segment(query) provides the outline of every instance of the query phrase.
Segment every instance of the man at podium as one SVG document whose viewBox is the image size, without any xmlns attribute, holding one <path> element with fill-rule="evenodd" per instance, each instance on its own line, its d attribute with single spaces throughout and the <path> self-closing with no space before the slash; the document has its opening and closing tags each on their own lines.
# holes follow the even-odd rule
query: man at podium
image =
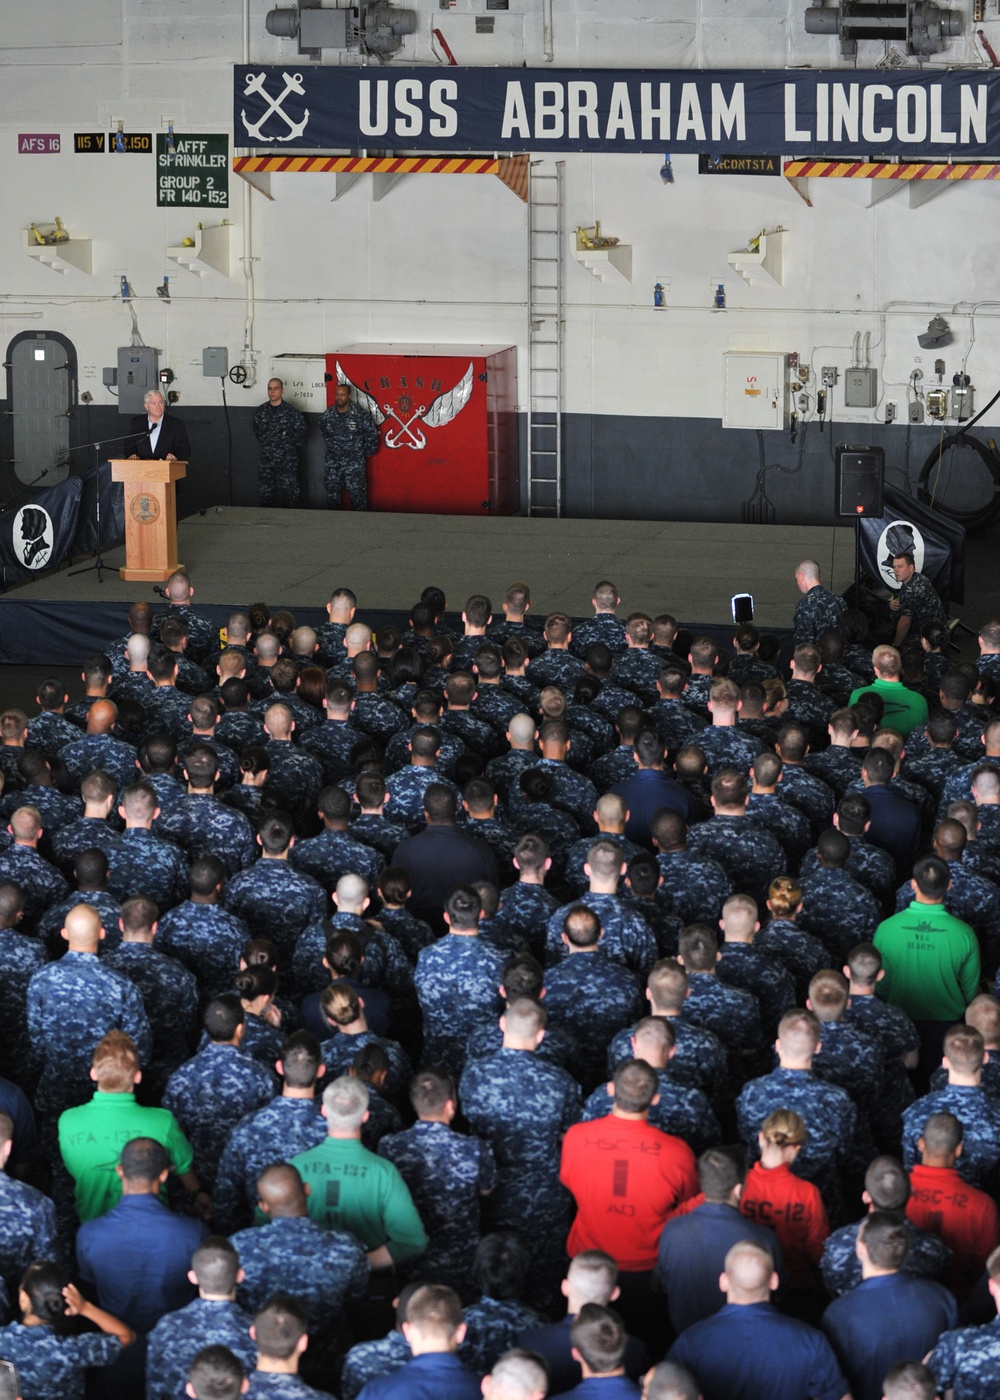
<svg viewBox="0 0 1000 1400">
<path fill-rule="evenodd" d="M 124 444 L 124 456 L 130 460 L 190 460 L 190 445 L 185 426 L 179 419 L 165 413 L 165 402 L 162 393 L 157 390 L 149 390 L 144 397 L 144 413 L 134 416 L 130 425 L 130 435 Z"/>
</svg>

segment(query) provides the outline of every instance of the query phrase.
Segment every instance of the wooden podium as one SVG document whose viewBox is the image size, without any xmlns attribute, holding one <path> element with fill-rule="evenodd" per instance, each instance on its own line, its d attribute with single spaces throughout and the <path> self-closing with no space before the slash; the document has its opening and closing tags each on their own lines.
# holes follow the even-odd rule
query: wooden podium
<svg viewBox="0 0 1000 1400">
<path fill-rule="evenodd" d="M 118 571 L 124 581 L 163 582 L 180 567 L 177 560 L 176 501 L 176 482 L 186 475 L 187 462 L 155 459 L 149 460 L 111 459 L 111 480 L 123 483 L 125 503 L 126 565 Z"/>
</svg>

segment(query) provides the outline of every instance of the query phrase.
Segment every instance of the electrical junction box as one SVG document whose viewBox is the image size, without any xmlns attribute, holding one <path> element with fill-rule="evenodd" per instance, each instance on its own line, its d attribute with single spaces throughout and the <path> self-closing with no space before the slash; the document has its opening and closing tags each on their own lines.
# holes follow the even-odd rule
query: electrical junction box
<svg viewBox="0 0 1000 1400">
<path fill-rule="evenodd" d="M 203 360 L 203 377 L 224 377 L 228 371 L 228 350 L 224 347 L 207 347 L 202 350 Z"/>
<path fill-rule="evenodd" d="M 282 353 L 271 358 L 270 378 L 279 378 L 283 383 L 285 400 L 301 411 L 307 413 L 323 413 L 328 405 L 327 381 L 328 377 L 326 354 Z"/>
<path fill-rule="evenodd" d="M 300 50 L 328 48 L 346 49 L 348 41 L 348 11 L 344 9 L 311 8 L 301 7 L 299 11 L 299 26 L 298 37 Z"/>
<path fill-rule="evenodd" d="M 725 382 L 723 417 L 723 427 L 759 430 L 779 430 L 787 427 L 789 419 L 789 360 L 787 354 L 738 351 L 724 354 Z"/>
<path fill-rule="evenodd" d="M 877 401 L 877 371 L 873 368 L 848 368 L 844 374 L 845 406 L 851 408 L 873 408 Z"/>
<path fill-rule="evenodd" d="M 136 415 L 144 411 L 144 395 L 151 390 L 158 390 L 158 352 L 155 348 L 146 346 L 118 347 L 117 359 L 118 413 Z"/>
</svg>

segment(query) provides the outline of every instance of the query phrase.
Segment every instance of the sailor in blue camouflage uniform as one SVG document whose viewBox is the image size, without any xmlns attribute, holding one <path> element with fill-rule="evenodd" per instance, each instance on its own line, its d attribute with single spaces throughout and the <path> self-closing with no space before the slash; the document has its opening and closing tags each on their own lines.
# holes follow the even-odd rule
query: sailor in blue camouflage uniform
<svg viewBox="0 0 1000 1400">
<path fill-rule="evenodd" d="M 601 580 L 596 584 L 592 601 L 594 616 L 579 622 L 573 628 L 571 648 L 574 654 L 583 657 L 591 646 L 601 643 L 614 655 L 623 654 L 628 647 L 625 626 L 617 616 L 615 612 L 621 601 L 614 584 L 608 580 Z"/>
<path fill-rule="evenodd" d="M 11 817 L 10 828 L 14 841 L 0 856 L 0 881 L 16 884 L 22 892 L 23 926 L 24 932 L 33 932 L 39 920 L 48 908 L 68 895 L 69 888 L 59 871 L 38 853 L 37 845 L 44 832 L 37 809 L 30 807 L 19 807 Z"/>
<path fill-rule="evenodd" d="M 177 569 L 167 581 L 166 591 L 170 605 L 166 611 L 155 615 L 152 622 L 151 633 L 155 640 L 159 635 L 159 629 L 165 617 L 178 615 L 188 624 L 189 650 L 194 660 L 200 662 L 218 647 L 218 627 L 206 617 L 195 610 L 191 603 L 194 592 L 190 577 L 184 569 Z"/>
<path fill-rule="evenodd" d="M 41 707 L 38 713 L 27 721 L 27 747 L 39 749 L 49 757 L 53 757 L 63 745 L 80 737 L 79 729 L 66 718 L 62 710 L 68 698 L 64 684 L 59 679 L 51 678 L 42 682 L 36 698 Z"/>
<path fill-rule="evenodd" d="M 377 1035 L 369 1029 L 349 1030 L 349 1022 L 343 1026 L 334 1022 L 336 1028 L 321 1044 L 321 1055 L 330 1082 L 348 1072 L 358 1052 L 372 1045 L 380 1047 L 384 1052 L 388 1061 L 388 1069 L 383 1091 L 389 1100 L 399 1100 L 412 1074 L 412 1065 L 406 1053 L 396 1041 Z M 358 994 L 349 986 L 338 992 L 345 1000 L 344 1004 L 351 1009 L 341 1014 L 353 1014 L 355 1006 L 357 1013 L 353 1018 L 355 1024 L 362 1024 L 364 1015 Z"/>
<path fill-rule="evenodd" d="M 439 770 L 446 777 L 451 778 L 457 760 L 468 751 L 466 745 L 457 734 L 445 731 L 440 724 L 443 707 L 442 696 L 426 686 L 416 692 L 409 711 L 413 722 L 393 735 L 386 747 L 383 771 L 388 775 L 404 770 L 411 762 L 410 746 L 416 733 L 423 728 L 433 728 L 441 742 L 435 761 Z"/>
<path fill-rule="evenodd" d="M 238 1283 L 237 1298 L 242 1306 L 254 1314 L 276 1293 L 291 1293 L 307 1311 L 311 1341 L 330 1340 L 347 1301 L 361 1300 L 367 1289 L 370 1270 L 365 1248 L 354 1236 L 342 1230 L 326 1228 L 309 1218 L 306 1194 L 298 1170 L 286 1161 L 266 1167 L 258 1181 L 260 1208 L 268 1224 L 243 1230 L 231 1237 L 246 1277 Z"/>
<path fill-rule="evenodd" d="M 458 886 L 448 896 L 444 909 L 450 932 L 421 952 L 418 958 L 414 981 L 423 1019 L 425 1062 L 442 1065 L 457 1078 L 464 1067 L 468 1037 L 478 1022 L 499 1006 L 498 989 L 502 981 L 503 957 L 498 951 L 485 944 L 477 934 L 481 905 L 478 893 L 470 887 Z"/>
<path fill-rule="evenodd" d="M 287 858 L 294 831 L 291 818 L 282 812 L 272 812 L 261 824 L 257 839 L 262 849 L 262 859 L 230 879 L 224 891 L 224 906 L 246 922 L 253 936 L 272 938 L 285 962 L 290 959 L 300 933 L 310 924 L 324 917 L 327 899 L 322 886 L 310 876 L 295 870 Z"/>
<path fill-rule="evenodd" d="M 31 977 L 48 961 L 42 939 L 27 936 L 16 931 L 23 910 L 23 898 L 19 887 L 11 882 L 0 884 L 0 1023 L 4 1027 L 0 1039 L 0 1074 L 33 1086 L 36 1069 L 32 1062 L 27 1032 L 27 992 Z"/>
<path fill-rule="evenodd" d="M 268 1164 L 285 1160 L 319 1145 L 327 1135 L 327 1126 L 316 1098 L 316 1083 L 322 1061 L 319 1041 L 307 1031 L 297 1031 L 285 1041 L 278 1067 L 283 1079 L 282 1094 L 240 1120 L 230 1133 L 219 1161 L 213 1197 L 213 1219 L 220 1230 L 231 1233 L 250 1224 L 258 1201 L 257 1180 Z"/>
<path fill-rule="evenodd" d="M 51 1198 L 28 1184 L 18 1180 L 6 1170 L 0 1170 L 0 1278 L 6 1286 L 8 1297 L 15 1300 L 23 1271 L 34 1258 L 57 1260 L 61 1258 L 61 1248 L 57 1238 L 55 1210 Z M 14 1128 L 13 1121 L 7 1113 L 0 1112 L 0 1167 L 6 1167 L 10 1157 Z"/>
<path fill-rule="evenodd" d="M 32 806 L 39 812 L 45 832 L 49 836 L 79 819 L 83 810 L 78 798 L 62 792 L 52 783 L 50 762 L 39 750 L 25 749 L 18 760 L 18 768 L 23 784 L 21 788 L 4 795 L 0 803 L 0 816 L 6 822 L 18 806 Z"/>
<path fill-rule="evenodd" d="M 258 500 L 261 507 L 297 508 L 300 504 L 299 449 L 305 441 L 307 433 L 306 420 L 301 412 L 283 399 L 283 381 L 273 377 L 267 383 L 267 402 L 258 406 L 253 415 L 251 426 L 259 445 L 258 472 Z"/>
<path fill-rule="evenodd" d="M 107 816 L 88 815 L 85 804 L 85 814 L 54 833 L 50 844 L 53 860 L 65 874 L 71 873 L 75 859 L 80 852 L 96 848 L 106 852 L 120 840 L 120 833 L 111 826 Z M 113 780 L 105 774 L 94 773 L 84 780 L 84 791 L 85 803 L 88 789 L 102 791 L 102 798 L 89 804 L 90 810 L 95 812 L 101 808 L 109 814 L 117 793 Z"/>
<path fill-rule="evenodd" d="M 676 1043 L 673 1024 L 663 1018 L 646 1017 L 639 1021 L 631 1038 L 634 1057 L 643 1060 L 657 1072 L 659 1102 L 650 1105 L 648 1122 L 665 1133 L 679 1137 L 688 1144 L 696 1155 L 720 1142 L 721 1132 L 718 1120 L 708 1098 L 700 1089 L 677 1081 L 672 1075 L 672 1061 Z M 596 1087 L 584 1104 L 582 1120 L 590 1121 L 611 1115 L 614 1103 L 613 1082 Z"/>
<path fill-rule="evenodd" d="M 907 1221 L 904 1214 L 910 1191 L 909 1176 L 895 1156 L 878 1156 L 871 1161 L 865 1172 L 863 1201 L 870 1212 L 875 1210 L 890 1212 L 904 1221 L 909 1237 L 909 1248 L 901 1267 L 903 1271 L 914 1276 L 946 1282 L 950 1275 L 951 1251 L 939 1236 L 924 1230 Z M 825 1241 L 820 1266 L 823 1282 L 831 1297 L 836 1298 L 856 1287 L 862 1280 L 861 1263 L 855 1248 L 860 1222 L 854 1221 L 833 1231 Z"/>
<path fill-rule="evenodd" d="M 902 1009 L 891 1005 L 875 994 L 875 988 L 882 975 L 882 956 L 873 944 L 861 944 L 850 951 L 844 973 L 849 979 L 850 1000 L 842 1020 L 861 1031 L 881 1046 L 884 1057 L 884 1072 L 880 1097 L 873 1116 L 873 1126 L 878 1144 L 886 1150 L 898 1150 L 902 1115 L 916 1097 L 905 1067 L 917 1064 L 920 1041 L 914 1024 Z M 943 1087 L 947 1080 L 947 1072 L 941 1069 L 943 1084 L 932 1082 L 931 1088 Z"/>
<path fill-rule="evenodd" d="M 808 820 L 800 810 L 782 799 L 780 783 L 783 764 L 776 754 L 767 751 L 756 756 L 751 768 L 752 786 L 747 805 L 747 816 L 771 832 L 778 840 L 793 862 L 799 862 L 811 843 L 811 828 Z"/>
<path fill-rule="evenodd" d="M 857 1109 L 860 1141 L 864 1141 L 865 1131 L 879 1121 L 888 1135 L 893 1124 L 885 1118 L 882 1099 L 885 1070 L 885 1057 L 880 1043 L 845 1019 L 849 988 L 848 979 L 837 970 L 826 968 L 811 980 L 807 1005 L 821 1023 L 821 1043 L 813 1059 L 812 1072 L 825 1082 L 839 1086 L 849 1094 Z"/>
<path fill-rule="evenodd" d="M 667 1016 L 652 999 L 651 1006 L 655 1014 L 669 1020 L 675 1036 L 675 1051 L 670 1063 L 670 1076 L 677 1083 L 697 1088 L 715 1103 L 727 1081 L 728 1066 L 725 1046 L 714 1033 L 672 1012 Z M 607 1071 L 610 1078 L 621 1063 L 636 1056 L 632 1042 L 638 1022 L 617 1033 L 609 1044 L 607 1056 Z M 682 978 L 686 996 L 687 980 L 678 964 L 671 962 Z"/>
<path fill-rule="evenodd" d="M 116 738 L 112 732 L 117 718 L 117 707 L 111 702 L 97 699 L 91 708 L 88 726 L 103 725 L 103 728 L 89 728 L 86 734 L 61 748 L 58 755 L 65 765 L 74 787 L 78 789 L 84 778 L 91 772 L 102 771 L 110 775 L 120 788 L 137 778 L 136 753 L 132 745 Z"/>
<path fill-rule="evenodd" d="M 847 606 L 843 599 L 824 588 L 821 583 L 821 573 L 819 564 L 812 560 L 803 560 L 795 572 L 795 582 L 802 596 L 796 605 L 793 620 L 795 646 L 808 642 L 817 642 L 824 632 L 837 629 L 839 621 Z"/>
<path fill-rule="evenodd" d="M 486 1236 L 477 1249 L 473 1270 L 477 1299 L 462 1310 L 467 1334 L 458 1349 L 458 1357 L 461 1363 L 478 1374 L 488 1373 L 503 1354 L 515 1346 L 520 1333 L 545 1325 L 545 1318 L 523 1301 L 531 1264 L 531 1252 L 526 1234 L 513 1230 L 501 1230 Z"/>
<path fill-rule="evenodd" d="M 329 935 L 333 930 L 354 932 L 360 939 L 364 956 L 363 981 L 365 985 L 385 990 L 398 1002 L 412 1000 L 414 980 L 413 970 L 402 946 L 390 933 L 362 917 L 369 904 L 368 885 L 357 875 L 345 875 L 340 878 L 333 896 L 334 911 L 330 920 L 322 916 L 309 924 L 297 938 L 292 959 L 292 971 L 296 985 L 303 993 L 323 990 L 329 982 L 329 971 L 323 965 Z"/>
<path fill-rule="evenodd" d="M 1000 1102 L 984 1090 L 980 1081 L 985 1052 L 983 1038 L 979 1031 L 967 1024 L 951 1027 L 944 1039 L 944 1055 L 949 1061 L 949 1082 L 943 1089 L 931 1091 L 915 1101 L 904 1113 L 902 1131 L 903 1161 L 909 1170 L 919 1159 L 917 1144 L 928 1118 L 934 1113 L 952 1113 L 963 1126 L 962 1151 L 955 1166 L 963 1179 L 982 1191 L 996 1191 L 1000 1161 Z"/>
<path fill-rule="evenodd" d="M 762 906 L 771 880 L 787 870 L 787 858 L 780 844 L 770 833 L 750 821 L 746 814 L 748 784 L 745 775 L 729 768 L 712 781 L 712 796 L 715 813 L 711 820 L 696 824 L 688 833 L 687 848 L 694 857 L 715 859 L 728 874 L 737 891 L 749 894 Z"/>
<path fill-rule="evenodd" d="M 177 905 L 160 919 L 155 942 L 157 948 L 180 962 L 196 975 L 203 994 L 213 997 L 231 989 L 238 971 L 242 949 L 251 936 L 246 923 L 219 903 L 226 873 L 222 861 L 212 855 L 195 861 L 190 870 L 191 898 Z"/>
<path fill-rule="evenodd" d="M 422 829 L 425 823 L 424 798 L 427 788 L 433 783 L 442 783 L 454 793 L 457 807 L 461 801 L 461 794 L 455 786 L 443 773 L 438 760 L 441 743 L 440 731 L 434 726 L 421 726 L 413 732 L 409 741 L 412 761 L 409 765 L 390 775 L 386 780 L 387 798 L 392 818 L 405 824 L 411 833 Z"/>
<path fill-rule="evenodd" d="M 733 892 L 732 880 L 719 862 L 708 856 L 701 857 L 687 850 L 687 826 L 681 814 L 670 809 L 662 809 L 655 814 L 651 823 L 651 834 L 661 878 L 657 891 L 657 900 L 686 923 L 701 920 L 713 922 L 720 917 L 723 904 Z"/>
<path fill-rule="evenodd" d="M 806 999 L 809 980 L 831 962 L 830 954 L 820 940 L 798 927 L 794 915 L 800 901 L 801 889 L 791 877 L 783 876 L 772 882 L 770 904 L 783 908 L 790 905 L 789 917 L 772 917 L 755 937 L 754 945 L 758 952 L 779 962 L 791 975 L 795 983 L 797 1004 L 803 1005 Z M 790 897 L 786 896 L 786 890 L 790 890 Z"/>
<path fill-rule="evenodd" d="M 757 1000 L 764 1037 L 773 1039 L 782 1016 L 796 1004 L 795 981 L 780 961 L 757 949 L 755 939 L 760 926 L 755 903 L 748 896 L 734 895 L 725 903 L 721 922 L 724 938 L 716 968 L 716 978 L 726 985 L 748 992 Z"/>
<path fill-rule="evenodd" d="M 415 1283 L 404 1288 L 396 1305 L 396 1325 L 384 1338 L 355 1345 L 347 1354 L 340 1377 L 340 1400 L 355 1400 L 367 1383 L 401 1370 L 413 1358 L 410 1346 L 400 1329 L 405 1317 L 405 1303 L 419 1285 Z"/>
<path fill-rule="evenodd" d="M 90 1075 L 93 1048 L 110 1029 L 121 1029 L 135 1041 L 142 1063 L 150 1063 L 153 1038 L 138 989 L 124 977 L 101 966 L 97 957 L 101 932 L 100 918 L 92 907 L 81 903 L 66 916 L 65 931 L 68 952 L 58 961 L 35 972 L 28 986 L 27 1017 L 31 1045 L 43 1063 L 34 1103 L 53 1129 L 61 1111 L 89 1100 L 93 1087 Z"/>
<path fill-rule="evenodd" d="M 327 894 L 331 894 L 343 874 L 359 875 L 372 890 L 377 886 L 379 876 L 386 863 L 382 855 L 353 836 L 348 828 L 351 803 L 349 795 L 337 786 L 324 788 L 320 793 L 318 805 L 319 814 L 324 822 L 324 830 L 316 836 L 296 841 L 289 854 L 289 862 L 296 869 L 309 875 L 324 887 Z"/>
<path fill-rule="evenodd" d="M 23 1395 L 29 1400 L 84 1400 L 86 1372 L 91 1368 L 110 1366 L 122 1354 L 119 1336 L 103 1331 L 89 1331 L 68 1335 L 48 1321 L 29 1326 L 18 1320 L 0 1328 L 0 1355 L 15 1367 L 18 1383 L 16 1394 Z M 69 1277 L 55 1262 L 35 1260 L 25 1280 L 30 1312 L 46 1314 L 53 1303 L 53 1295 L 68 1287 L 66 1313 L 78 1317 L 84 1302 L 76 1288 L 69 1284 Z M 38 1301 L 31 1305 L 36 1288 Z"/>
<path fill-rule="evenodd" d="M 155 903 L 146 896 L 134 896 L 123 903 L 121 918 L 122 939 L 117 946 L 104 954 L 102 965 L 128 978 L 139 990 L 149 1022 L 153 1040 L 152 1056 L 145 1078 L 154 1085 L 154 1092 L 162 1089 L 169 1074 L 186 1059 L 192 1042 L 199 1009 L 199 990 L 196 978 L 183 964 L 153 947 L 158 912 Z"/>
<path fill-rule="evenodd" d="M 831 825 L 837 799 L 834 790 L 804 767 L 809 745 L 809 732 L 805 725 L 794 723 L 784 723 L 779 731 L 775 743 L 776 752 L 783 762 L 781 788 L 783 798 L 803 812 L 811 824 L 814 835 Z"/>
<path fill-rule="evenodd" d="M 749 1057 L 758 1056 L 765 1047 L 759 1005 L 756 997 L 750 992 L 723 982 L 717 975 L 719 960 L 719 941 L 715 930 L 706 924 L 696 923 L 685 927 L 679 941 L 678 961 L 688 974 L 688 995 L 682 1010 L 684 1018 L 713 1032 L 730 1050 L 730 1068 L 735 1080 L 743 1080 Z"/>
<path fill-rule="evenodd" d="M 319 427 L 325 446 L 324 469 L 324 483 L 329 509 L 341 509 L 342 490 L 347 489 L 352 511 L 368 510 L 366 462 L 379 448 L 378 430 L 368 412 L 357 403 L 352 402 L 348 384 L 338 384 L 335 390 L 334 403 L 320 416 Z"/>
<path fill-rule="evenodd" d="M 411 1127 L 381 1139 L 377 1152 L 396 1166 L 408 1187 L 430 1240 L 427 1248 L 412 1267 L 416 1278 L 430 1278 L 454 1288 L 465 1301 L 472 1297 L 472 1271 L 481 1232 L 480 1200 L 494 1191 L 497 1181 L 497 1170 L 492 1147 L 480 1137 L 458 1133 L 451 1125 L 457 1111 L 457 1096 L 452 1078 L 440 1070 L 424 1069 L 417 1074 L 410 1085 L 410 1100 L 419 1120 Z"/>
<path fill-rule="evenodd" d="M 105 931 L 101 949 L 103 954 L 116 947 L 121 939 L 119 924 L 122 903 L 107 891 L 107 863 L 104 853 L 95 849 L 81 853 L 77 859 L 77 890 L 51 907 L 38 922 L 34 937 L 48 952 L 50 957 L 58 956 L 63 950 L 61 931 L 67 914 L 77 903 L 88 903 L 97 910 Z"/>
<path fill-rule="evenodd" d="M 548 776 L 554 784 L 553 804 L 570 815 L 583 833 L 595 830 L 593 815 L 598 797 L 597 790 L 589 778 L 571 768 L 567 762 L 570 738 L 568 725 L 563 721 L 548 720 L 544 723 L 539 732 L 541 755 L 534 766 Z"/>
<path fill-rule="evenodd" d="M 154 830 L 183 849 L 192 862 L 208 856 L 216 856 L 223 862 L 230 876 L 252 865 L 258 853 L 253 828 L 246 816 L 223 803 L 213 794 L 218 762 L 214 751 L 207 746 L 199 744 L 188 749 L 185 769 L 188 785 L 187 794 L 157 817 Z"/>
<path fill-rule="evenodd" d="M 547 1016 L 544 1006 L 528 998 L 520 998 L 506 1010 L 503 1048 L 488 1059 L 469 1061 L 458 1088 L 461 1110 L 475 1133 L 493 1146 L 499 1181 L 490 1201 L 490 1217 L 497 1228 L 520 1229 L 530 1221 L 534 1260 L 534 1282 L 544 1288 L 556 1285 L 565 1255 L 565 1240 L 570 1218 L 571 1199 L 559 1181 L 559 1144 L 564 1132 L 580 1118 L 580 1090 L 570 1074 L 542 1060 L 534 1052 L 543 1037 Z"/>
<path fill-rule="evenodd" d="M 191 696 L 177 686 L 178 668 L 176 655 L 165 646 L 156 645 L 151 648 L 147 662 L 149 674 L 154 682 L 154 688 L 145 698 L 145 727 L 144 732 L 146 739 L 165 732 L 179 742 L 191 735 L 192 727 L 189 715 Z"/>
<path fill-rule="evenodd" d="M 996 1393 L 998 1373 L 1000 1369 L 1000 1315 L 986 1325 L 949 1330 L 940 1335 L 927 1361 L 940 1392 L 957 1400 L 991 1400 Z M 991 1293 L 995 1289 L 1000 1278 L 1000 1253 L 995 1249 L 987 1261 Z"/>
<path fill-rule="evenodd" d="M 188 861 L 179 846 L 151 829 L 158 812 L 155 794 L 147 783 L 134 783 L 123 792 L 119 811 L 127 823 L 119 841 L 108 849 L 108 885 L 110 893 L 120 900 L 138 893 L 147 894 L 164 912 L 183 899 L 188 891 Z"/>
<path fill-rule="evenodd" d="M 811 1013 L 794 1009 L 781 1021 L 777 1046 L 780 1066 L 770 1073 L 745 1084 L 736 1103 L 739 1138 L 747 1147 L 753 1161 L 759 1153 L 757 1135 L 769 1113 L 783 1107 L 799 1113 L 806 1125 L 809 1135 L 796 1163 L 797 1173 L 819 1187 L 830 1219 L 842 1218 L 845 1182 L 859 1181 L 870 1158 L 866 1133 L 859 1132 L 857 1110 L 845 1090 L 821 1080 L 810 1069 L 820 1037 L 819 1023 Z"/>
<path fill-rule="evenodd" d="M 163 1315 L 148 1335 L 146 1359 L 146 1400 L 176 1400 L 183 1395 L 191 1364 L 202 1349 L 211 1346 L 225 1346 L 240 1362 L 245 1375 L 251 1374 L 257 1362 L 257 1348 L 250 1336 L 253 1316 L 236 1302 L 236 1283 L 242 1261 L 228 1240 L 219 1236 L 210 1236 L 201 1242 L 192 1255 L 191 1270 L 198 1283 L 199 1297 L 186 1306 Z"/>
<path fill-rule="evenodd" d="M 593 911 L 602 928 L 601 950 L 604 956 L 644 978 L 656 961 L 658 954 L 656 940 L 647 921 L 615 894 L 600 892 L 588 892 L 578 899 L 555 910 L 548 920 L 546 928 L 546 961 L 551 965 L 561 962 L 567 954 L 563 936 L 566 917 L 570 910 L 581 905 Z"/>
<path fill-rule="evenodd" d="M 499 993 L 504 1003 L 504 1008 L 499 1014 L 489 1014 L 474 1028 L 467 1041 L 467 1059 L 481 1058 L 494 1054 L 503 1046 L 501 1022 L 507 1006 L 519 997 L 526 996 L 539 1000 L 544 997 L 544 973 L 541 964 L 529 951 L 519 951 L 508 957 L 504 965 Z M 573 1073 L 577 1065 L 580 1051 L 576 1038 L 566 1027 L 549 1023 L 546 1034 L 536 1052 L 540 1057 Z"/>
<path fill-rule="evenodd" d="M 881 909 L 872 893 L 847 873 L 845 867 L 850 851 L 849 839 L 833 827 L 822 833 L 817 844 L 817 863 L 810 873 L 801 878 L 802 908 L 797 920 L 801 927 L 821 939 L 836 960 L 833 966 L 841 966 L 851 949 L 859 943 L 871 941 L 881 920 Z"/>
<path fill-rule="evenodd" d="M 163 1095 L 162 1106 L 172 1112 L 192 1145 L 198 1177 L 211 1192 L 228 1133 L 243 1117 L 270 1102 L 275 1095 L 276 1085 L 273 1076 L 240 1048 L 244 1030 L 244 1013 L 238 997 L 228 994 L 212 999 L 205 1008 L 203 1025 L 210 1042 L 170 1076 Z"/>
<path fill-rule="evenodd" d="M 621 862 L 627 864 L 644 849 L 624 836 L 624 825 L 627 809 L 624 799 L 617 794 L 608 793 L 599 799 L 595 811 L 600 840 L 616 845 L 621 853 Z M 566 862 L 565 881 L 575 898 L 581 898 L 589 888 L 589 878 L 583 869 L 589 858 L 590 849 L 597 837 L 583 837 L 570 848 Z M 619 878 L 618 893 L 624 893 L 624 878 Z"/>
<path fill-rule="evenodd" d="M 569 955 L 547 974 L 545 1006 L 553 1023 L 571 1031 L 580 1046 L 580 1054 L 573 1071 L 588 1091 L 602 1080 L 606 1046 L 618 1029 L 633 1022 L 644 1008 L 641 984 L 633 973 L 600 952 L 601 924 L 595 913 L 584 905 L 575 905 L 565 914 L 563 936 Z"/>
</svg>

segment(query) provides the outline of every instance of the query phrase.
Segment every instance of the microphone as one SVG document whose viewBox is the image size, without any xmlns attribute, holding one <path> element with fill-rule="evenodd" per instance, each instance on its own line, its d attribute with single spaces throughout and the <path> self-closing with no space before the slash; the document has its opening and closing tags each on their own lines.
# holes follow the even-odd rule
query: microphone
<svg viewBox="0 0 1000 1400">
<path fill-rule="evenodd" d="M 164 599 L 168 599 L 168 592 L 163 588 L 156 585 L 152 585 L 152 591 L 157 595 Z"/>
</svg>

